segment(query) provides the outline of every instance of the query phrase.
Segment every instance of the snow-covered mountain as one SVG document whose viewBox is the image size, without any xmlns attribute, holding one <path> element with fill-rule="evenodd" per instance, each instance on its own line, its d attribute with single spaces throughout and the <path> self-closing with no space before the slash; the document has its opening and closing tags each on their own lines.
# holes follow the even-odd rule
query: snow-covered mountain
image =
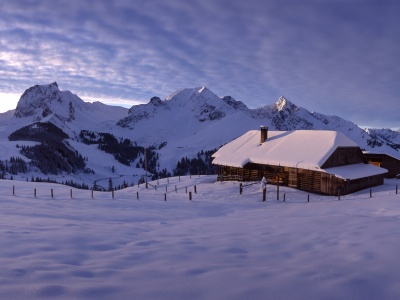
<svg viewBox="0 0 400 300">
<path fill-rule="evenodd" d="M 99 141 L 104 141 L 106 133 L 112 135 L 122 144 L 151 148 L 157 157 L 156 168 L 172 171 L 183 157 L 194 158 L 205 158 L 199 155 L 199 151 L 215 149 L 248 131 L 258 128 L 262 125 L 267 126 L 272 130 L 292 130 L 303 129 L 336 130 L 341 131 L 360 145 L 364 149 L 387 153 L 400 158 L 400 154 L 396 149 L 399 144 L 399 132 L 361 129 L 351 122 L 336 116 L 329 116 L 306 110 L 281 97 L 274 103 L 250 110 L 244 103 L 230 96 L 220 97 L 205 87 L 189 88 L 178 90 L 164 99 L 154 97 L 146 104 L 132 106 L 129 110 L 125 108 L 106 105 L 99 102 L 87 103 L 69 91 L 60 91 L 56 82 L 48 85 L 37 85 L 26 90 L 22 96 L 15 110 L 0 115 L 1 154 L 4 161 L 12 156 L 30 161 L 19 153 L 21 145 L 33 145 L 36 141 L 9 141 L 8 136 L 17 131 L 19 138 L 36 127 L 35 123 L 51 123 L 63 131 L 69 138 L 61 139 L 68 147 L 85 158 L 87 168 L 95 173 L 88 174 L 76 174 L 68 175 L 90 185 L 96 180 L 109 177 L 124 178 L 130 174 L 143 175 L 143 171 L 140 167 L 143 159 L 141 155 L 131 160 L 130 164 L 121 164 L 118 155 L 113 155 L 100 150 Z M 17 130 L 29 126 L 22 131 Z"/>
<path fill-rule="evenodd" d="M 381 136 L 371 135 L 353 123 L 336 116 L 329 116 L 307 110 L 298 106 L 281 96 L 275 103 L 255 109 L 250 109 L 244 104 L 229 96 L 220 98 L 205 87 L 196 88 L 179 90 L 169 96 L 164 100 L 154 98 L 147 104 L 132 107 L 129 111 L 129 116 L 119 121 L 118 125 L 132 130 L 139 141 L 155 145 L 167 144 L 164 150 L 165 164 L 171 161 L 171 157 L 176 155 L 180 156 L 193 153 L 193 149 L 209 149 L 217 147 L 233 139 L 250 130 L 257 128 L 261 125 L 267 126 L 274 130 L 292 130 L 303 129 L 336 130 L 341 131 L 358 143 L 364 149 L 391 153 L 392 155 L 399 156 L 398 152 L 387 144 L 394 146 L 390 139 L 384 141 Z"/>
<path fill-rule="evenodd" d="M 366 129 L 366 132 L 372 137 L 383 140 L 390 144 L 394 144 L 396 148 L 396 149 L 400 149 L 400 130 L 394 131 L 390 129 Z"/>
<path fill-rule="evenodd" d="M 69 91 L 60 91 L 56 82 L 47 85 L 36 85 L 26 90 L 21 97 L 15 110 L 14 117 L 14 121 L 19 124 L 30 124 L 36 122 L 50 122 L 66 132 L 71 137 L 75 137 L 81 129 L 94 130 L 112 129 L 117 121 L 128 114 L 127 108 L 106 105 L 99 102 L 87 103 L 74 94 Z"/>
</svg>

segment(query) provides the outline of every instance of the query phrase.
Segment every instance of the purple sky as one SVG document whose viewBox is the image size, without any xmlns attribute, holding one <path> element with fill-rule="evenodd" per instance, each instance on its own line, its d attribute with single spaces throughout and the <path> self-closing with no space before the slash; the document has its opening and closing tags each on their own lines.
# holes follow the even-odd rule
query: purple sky
<svg viewBox="0 0 400 300">
<path fill-rule="evenodd" d="M 153 96 L 164 98 L 179 88 L 206 86 L 219 96 L 230 95 L 253 108 L 273 103 L 282 95 L 297 105 L 313 111 L 342 117 L 361 126 L 400 128 L 399 116 L 400 112 L 400 1 L 380 0 L 370 1 L 352 0 L 267 0 L 143 0 L 122 1 L 98 0 L 51 0 L 15 0 L 0 2 L 0 112 L 15 107 L 20 95 L 30 86 L 57 81 L 61 90 L 70 90 L 86 101 L 98 100 L 105 103 L 129 107 L 138 103 L 146 103 Z"/>
</svg>

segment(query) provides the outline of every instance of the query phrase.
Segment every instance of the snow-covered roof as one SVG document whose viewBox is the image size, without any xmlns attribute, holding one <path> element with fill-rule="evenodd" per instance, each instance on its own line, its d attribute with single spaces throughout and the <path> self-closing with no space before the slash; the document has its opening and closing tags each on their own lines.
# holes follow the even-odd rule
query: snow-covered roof
<svg viewBox="0 0 400 300">
<path fill-rule="evenodd" d="M 365 164 L 361 163 L 359 164 L 355 164 L 343 166 L 324 169 L 323 171 L 330 174 L 334 174 L 337 178 L 353 180 L 354 179 L 367 177 L 375 175 L 387 173 L 387 170 L 376 166 L 371 164 Z"/>
<path fill-rule="evenodd" d="M 386 152 L 382 151 L 374 151 L 371 150 L 367 151 L 363 151 L 364 154 L 379 155 L 386 155 L 394 159 L 399 160 L 400 160 L 400 156 L 398 157 L 395 156 Z"/>
<path fill-rule="evenodd" d="M 301 168 L 310 169 L 319 169 L 322 165 L 334 151 L 337 147 L 358 147 L 358 145 L 342 133 L 337 131 L 313 130 L 279 131 L 269 131 L 267 140 L 260 145 L 260 131 L 256 130 L 251 130 L 235 140 L 220 148 L 214 155 L 214 159 L 213 163 L 219 165 L 227 165 L 237 167 L 241 167 L 250 162 L 260 164 L 276 165 Z"/>
<path fill-rule="evenodd" d="M 267 140 L 263 143 L 260 143 L 260 130 L 252 130 L 222 147 L 213 155 L 214 159 L 212 164 L 238 167 L 242 167 L 248 163 L 282 166 L 316 170 L 332 174 L 344 179 L 351 179 L 386 173 L 385 169 L 380 168 L 366 164 L 360 164 L 333 168 L 322 170 L 321 167 L 331 155 L 338 147 L 358 147 L 358 145 L 341 132 L 337 131 L 317 130 L 275 131 L 269 131 Z"/>
</svg>

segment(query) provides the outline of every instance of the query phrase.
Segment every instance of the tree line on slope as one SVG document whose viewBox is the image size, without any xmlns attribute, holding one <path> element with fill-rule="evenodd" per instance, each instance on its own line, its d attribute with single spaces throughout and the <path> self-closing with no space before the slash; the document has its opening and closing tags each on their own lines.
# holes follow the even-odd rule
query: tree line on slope
<svg viewBox="0 0 400 300">
<path fill-rule="evenodd" d="M 127 166 L 131 166 L 134 161 L 139 160 L 136 164 L 136 168 L 141 168 L 146 169 L 144 158 L 146 155 L 147 165 L 147 169 L 149 173 L 153 174 L 152 180 L 172 176 L 165 168 L 161 170 L 158 162 L 159 156 L 154 146 L 146 148 L 141 146 L 137 146 L 136 142 L 132 142 L 131 140 L 126 138 L 122 139 L 123 138 L 117 139 L 112 133 L 95 132 L 87 130 L 81 130 L 79 136 L 82 142 L 88 145 L 92 145 L 94 144 L 98 145 L 98 149 L 107 153 L 112 154 L 117 161 Z"/>
<path fill-rule="evenodd" d="M 212 150 L 208 150 L 206 151 L 202 150 L 198 152 L 196 158 L 192 158 L 190 159 L 186 157 L 181 159 L 177 164 L 175 169 L 173 171 L 174 176 L 182 176 L 192 174 L 216 174 L 216 166 L 212 165 L 212 155 L 216 152 L 217 148 Z"/>
<path fill-rule="evenodd" d="M 51 123 L 42 123 L 38 122 L 21 128 L 10 134 L 9 139 L 11 141 L 32 141 L 39 142 L 39 144 L 31 146 L 16 146 L 20 149 L 20 153 L 30 159 L 29 166 L 32 167 L 37 167 L 43 174 L 58 174 L 65 172 L 68 174 L 83 171 L 89 173 L 94 171 L 85 168 L 86 166 L 85 162 L 82 156 L 64 140 L 70 137 L 60 129 Z M 26 173 L 28 168 L 23 168 L 19 167 L 19 172 Z M 21 165 L 21 161 L 17 162 Z"/>
<path fill-rule="evenodd" d="M 20 153 L 30 159 L 29 163 L 25 162 L 21 157 L 12 157 L 4 162 L 0 160 L 0 178 L 4 178 L 6 174 L 10 174 L 27 173 L 32 167 L 37 168 L 44 174 L 56 174 L 65 173 L 69 174 L 82 172 L 87 173 L 94 173 L 94 171 L 86 168 L 85 160 L 79 152 L 74 149 L 64 140 L 69 137 L 61 129 L 50 123 L 34 123 L 13 132 L 9 137 L 10 141 L 26 140 L 39 142 L 40 144 L 32 146 L 16 146 L 20 149 Z M 118 139 L 113 135 L 109 133 L 99 133 L 86 130 L 82 130 L 79 135 L 82 142 L 86 144 L 97 144 L 99 149 L 107 153 L 113 154 L 116 160 L 125 165 L 129 166 L 132 162 L 137 161 L 136 167 L 146 169 L 151 176 L 151 180 L 155 180 L 172 176 L 166 168 L 160 169 L 159 158 L 157 150 L 154 146 L 146 148 L 140 146 L 128 139 Z M 186 157 L 179 160 L 173 171 L 173 176 L 180 176 L 192 174 L 211 174 L 215 173 L 215 167 L 211 163 L 212 159 L 211 156 L 217 149 L 206 151 L 203 150 L 198 152 L 196 157 L 190 159 Z M 65 184 L 81 188 L 89 188 L 71 181 Z M 124 188 L 127 184 L 123 184 L 116 188 Z M 165 147 L 166 143 L 163 143 L 159 148 Z M 37 181 L 44 180 L 38 177 Z M 147 161 L 143 160 L 146 155 Z M 144 178 L 140 179 L 144 182 Z"/>
</svg>

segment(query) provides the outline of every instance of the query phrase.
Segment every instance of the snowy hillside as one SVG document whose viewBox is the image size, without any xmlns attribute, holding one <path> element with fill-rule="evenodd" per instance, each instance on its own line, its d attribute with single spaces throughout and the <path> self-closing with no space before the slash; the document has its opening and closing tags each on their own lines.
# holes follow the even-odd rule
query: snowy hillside
<svg viewBox="0 0 400 300">
<path fill-rule="evenodd" d="M 128 110 L 121 107 L 111 106 L 105 105 L 99 102 L 91 103 L 86 103 L 76 95 L 68 91 L 60 91 L 56 82 L 49 85 L 36 85 L 26 90 L 21 97 L 15 110 L 13 122 L 20 125 L 25 124 L 30 124 L 36 122 L 50 122 L 64 131 L 72 138 L 76 137 L 81 129 L 94 130 L 98 131 L 107 130 L 112 130 L 116 122 L 128 114 Z"/>
<path fill-rule="evenodd" d="M 95 181 L 107 185 L 106 181 L 111 177 L 118 185 L 124 183 L 136 183 L 144 175 L 144 146 L 149 150 L 153 173 L 171 174 L 178 168 L 178 164 L 183 158 L 195 159 L 196 166 L 190 167 L 196 172 L 207 158 L 203 151 L 213 150 L 251 130 L 258 129 L 260 125 L 268 126 L 272 130 L 291 130 L 304 129 L 337 130 L 342 132 L 357 143 L 363 149 L 384 152 L 396 157 L 400 157 L 399 152 L 395 150 L 398 144 L 398 134 L 386 135 L 364 131 L 353 123 L 336 116 L 328 116 L 299 107 L 281 96 L 275 103 L 252 109 L 230 96 L 220 97 L 205 87 L 189 88 L 178 90 L 162 100 L 155 96 L 146 104 L 132 106 L 129 110 L 125 108 L 105 105 L 99 102 L 87 103 L 69 91 L 60 91 L 56 82 L 48 85 L 38 85 L 25 90 L 15 110 L 0 115 L 0 146 L 4 171 L 6 161 L 18 157 L 28 163 L 44 150 L 36 149 L 25 149 L 25 153 L 30 153 L 30 157 L 21 154 L 22 147 L 39 147 L 38 143 L 46 143 L 46 137 L 39 141 L 26 137 L 26 133 L 37 127 L 36 122 L 51 123 L 63 131 L 60 135 L 59 142 L 65 144 L 69 152 L 79 164 L 70 166 L 65 169 L 78 170 L 70 174 L 61 172 L 41 174 L 43 169 L 31 167 L 24 173 L 13 174 L 15 179 L 25 180 L 34 177 L 49 178 L 59 181 L 73 180 L 92 186 Z M 188 160 L 179 172 L 188 173 Z M 11 141 L 7 138 L 17 131 L 18 138 Z M 10 179 L 11 174 L 8 170 L 3 175 Z M 20 130 L 26 126 L 23 135 Z M 85 166 L 83 168 L 81 158 L 83 158 Z M 53 145 L 54 150 L 59 146 Z"/>
<path fill-rule="evenodd" d="M 378 138 L 383 140 L 391 144 L 393 143 L 397 149 L 400 149 L 400 130 L 394 131 L 390 129 L 366 129 L 366 132 L 372 137 Z"/>
<path fill-rule="evenodd" d="M 154 97 L 148 104 L 131 107 L 129 116 L 118 123 L 122 127 L 131 129 L 139 142 L 154 145 L 167 145 L 159 151 L 161 155 L 160 162 L 168 168 L 173 168 L 173 157 L 193 156 L 197 149 L 213 149 L 222 145 L 250 130 L 257 129 L 261 125 L 267 126 L 274 130 L 293 130 L 304 129 L 337 130 L 342 132 L 355 141 L 364 149 L 372 149 L 389 153 L 394 156 L 400 156 L 398 152 L 381 141 L 380 137 L 372 137 L 353 123 L 336 116 L 328 116 L 298 107 L 283 97 L 279 98 L 276 103 L 255 109 L 250 109 L 241 102 L 229 96 L 220 98 L 205 87 L 179 90 L 162 100 Z"/>
<path fill-rule="evenodd" d="M 387 180 L 385 185 L 375 188 L 371 198 L 368 190 L 340 198 L 312 195 L 308 203 L 306 193 L 285 187 L 280 188 L 280 201 L 276 201 L 276 186 L 267 186 L 267 201 L 262 203 L 258 184 L 245 187 L 243 195 L 239 195 L 239 185 L 233 182 L 215 183 L 215 176 L 188 177 L 161 179 L 156 190 L 137 186 L 116 192 L 113 199 L 110 192 L 94 192 L 93 199 L 90 191 L 72 189 L 61 185 L 0 180 L 0 230 L 1 299 L 79 299 L 86 300 L 117 299 L 159 299 L 163 300 L 194 299 L 296 299 L 300 300 L 319 299 L 398 299 L 400 274 L 399 247 L 400 195 L 395 194 L 396 180 Z M 192 193 L 192 202 L 186 192 L 186 186 Z"/>
</svg>

